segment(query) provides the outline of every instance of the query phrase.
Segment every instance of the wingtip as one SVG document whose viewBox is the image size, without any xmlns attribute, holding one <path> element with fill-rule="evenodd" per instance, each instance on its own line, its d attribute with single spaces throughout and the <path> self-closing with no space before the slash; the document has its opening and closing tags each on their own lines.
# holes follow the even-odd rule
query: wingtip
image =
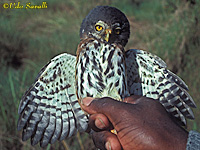
<svg viewBox="0 0 200 150">
<path fill-rule="evenodd" d="M 17 126 L 17 130 L 19 131 L 23 129 L 23 125 L 22 127 L 20 123 L 18 123 Z"/>
<path fill-rule="evenodd" d="M 41 135 L 39 135 L 35 133 L 35 134 L 31 136 L 31 145 L 33 146 L 39 143 L 41 139 Z"/>
<path fill-rule="evenodd" d="M 23 129 L 25 125 L 22 121 L 21 119 L 21 115 L 20 115 L 17 122 L 17 130 L 19 131 Z"/>
<path fill-rule="evenodd" d="M 190 95 L 190 102 L 191 100 L 190 107 L 194 108 L 198 108 L 197 107 L 194 101 Z"/>
<path fill-rule="evenodd" d="M 195 103 L 191 103 L 189 106 L 193 108 L 197 108 L 196 104 Z"/>
<path fill-rule="evenodd" d="M 186 109 L 188 110 L 188 114 L 185 116 L 189 119 L 192 119 L 193 121 L 194 117 L 195 119 L 194 114 L 191 108 Z"/>
<path fill-rule="evenodd" d="M 35 138 L 31 138 L 31 145 L 34 146 L 40 142 L 33 139 Z"/>
<path fill-rule="evenodd" d="M 23 110 L 21 106 L 22 106 L 23 100 L 23 98 L 22 98 L 18 107 L 18 114 L 21 114 Z"/>
<path fill-rule="evenodd" d="M 25 131 L 25 130 L 24 128 L 22 135 L 22 141 L 26 141 L 31 137 L 31 133 L 30 135 L 29 133 Z"/>
<path fill-rule="evenodd" d="M 187 97 L 187 101 L 185 101 L 187 105 L 193 108 L 196 108 L 197 107 L 193 99 L 188 92 L 185 92 L 185 94 L 186 94 L 188 98 Z"/>
<path fill-rule="evenodd" d="M 40 142 L 40 146 L 43 148 L 48 147 L 46 146 L 50 143 L 46 140 L 41 140 Z"/>
<path fill-rule="evenodd" d="M 169 70 L 167 70 L 168 74 L 167 76 L 168 80 L 169 80 L 176 83 L 178 85 L 187 91 L 189 91 L 187 84 L 178 76 Z"/>
<path fill-rule="evenodd" d="M 181 114 L 180 117 L 182 126 L 186 126 L 187 124 L 186 118 Z"/>
</svg>

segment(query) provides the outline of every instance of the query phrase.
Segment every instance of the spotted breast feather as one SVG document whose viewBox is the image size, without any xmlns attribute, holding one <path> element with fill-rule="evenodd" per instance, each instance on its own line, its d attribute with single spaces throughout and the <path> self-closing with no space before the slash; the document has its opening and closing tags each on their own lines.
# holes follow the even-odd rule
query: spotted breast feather
<svg viewBox="0 0 200 150">
<path fill-rule="evenodd" d="M 185 117 L 190 119 L 194 119 L 193 113 L 190 107 L 196 107 L 196 106 L 192 98 L 187 91 L 188 91 L 188 88 L 184 81 L 177 76 L 166 68 L 167 66 L 163 60 L 155 55 L 141 50 L 132 49 L 126 52 L 126 58 L 127 74 L 128 86 L 130 94 L 136 95 L 140 95 L 152 98 L 159 101 L 171 115 L 178 119 L 178 120 L 182 125 L 186 125 L 186 121 Z"/>
<path fill-rule="evenodd" d="M 123 100 L 127 96 L 129 96 L 127 92 L 127 87 L 125 65 L 124 52 L 123 48 L 115 44 L 108 44 L 94 38 L 90 38 L 82 41 L 79 45 L 77 53 L 78 59 L 77 57 L 76 72 L 76 77 L 77 95 L 79 99 L 89 96 L 98 98 L 103 97 L 111 97 L 117 100 Z"/>
</svg>

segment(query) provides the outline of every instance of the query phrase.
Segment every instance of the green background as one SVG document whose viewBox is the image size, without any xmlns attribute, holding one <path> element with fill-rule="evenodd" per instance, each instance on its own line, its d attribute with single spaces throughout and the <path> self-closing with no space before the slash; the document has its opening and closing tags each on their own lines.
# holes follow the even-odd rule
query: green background
<svg viewBox="0 0 200 150">
<path fill-rule="evenodd" d="M 64 52 L 75 54 L 77 46 L 80 41 L 79 36 L 79 29 L 82 21 L 89 11 L 97 5 L 108 5 L 117 7 L 126 14 L 130 22 L 131 28 L 131 36 L 126 48 L 143 49 L 155 54 L 162 58 L 167 64 L 169 69 L 181 77 L 189 87 L 190 93 L 197 105 L 197 109 L 194 109 L 195 121 L 188 121 L 188 130 L 195 130 L 200 131 L 200 48 L 200 4 L 199 0 L 117 0 L 100 0 L 96 1 L 92 0 L 50 0 L 46 1 L 48 5 L 48 9 L 3 9 L 3 3 L 16 3 L 20 1 L 11 0 L 1 0 L 0 5 L 0 149 L 25 150 L 41 149 L 38 145 L 34 147 L 30 146 L 30 141 L 24 142 L 21 139 L 21 132 L 17 131 L 16 127 L 18 116 L 17 112 L 19 103 L 22 96 L 28 87 L 32 84 L 40 69 L 54 56 Z M 92 141 L 87 134 L 81 134 L 81 139 L 78 135 L 66 140 L 65 140 L 70 150 L 85 149 L 95 149 Z M 48 145 L 45 149 L 51 150 L 56 149 L 64 149 L 63 144 L 58 142 L 52 145 Z M 26 5 L 27 2 L 31 2 L 32 5 L 40 5 L 44 1 L 38 0 L 32 0 L 30 1 L 20 0 L 21 5 Z M 83 143 L 80 144 L 79 140 Z"/>
</svg>

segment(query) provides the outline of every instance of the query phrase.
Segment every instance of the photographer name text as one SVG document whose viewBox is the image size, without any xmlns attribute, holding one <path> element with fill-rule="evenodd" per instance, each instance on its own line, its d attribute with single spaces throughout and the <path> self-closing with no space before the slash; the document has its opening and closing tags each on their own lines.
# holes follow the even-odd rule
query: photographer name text
<svg viewBox="0 0 200 150">
<path fill-rule="evenodd" d="M 21 2 L 17 2 L 15 3 L 4 3 L 3 6 L 4 9 L 46 9 L 47 7 L 47 2 L 42 2 L 42 4 L 40 5 L 34 5 L 30 3 L 32 2 L 29 2 L 24 5 L 21 4 Z"/>
</svg>

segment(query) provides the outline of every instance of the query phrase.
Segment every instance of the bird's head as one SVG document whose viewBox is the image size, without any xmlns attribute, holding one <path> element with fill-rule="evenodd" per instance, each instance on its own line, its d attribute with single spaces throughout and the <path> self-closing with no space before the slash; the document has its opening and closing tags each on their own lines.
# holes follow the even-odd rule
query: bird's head
<svg viewBox="0 0 200 150">
<path fill-rule="evenodd" d="M 125 15 L 121 11 L 116 8 L 108 6 L 98 6 L 96 7 L 90 11 L 90 13 L 86 16 L 81 25 L 80 32 L 80 38 L 83 39 L 87 38 L 88 37 L 94 37 L 104 42 L 107 42 L 111 44 L 115 43 L 120 45 L 125 46 L 128 41 L 130 33 L 130 27 L 129 22 Z"/>
</svg>

